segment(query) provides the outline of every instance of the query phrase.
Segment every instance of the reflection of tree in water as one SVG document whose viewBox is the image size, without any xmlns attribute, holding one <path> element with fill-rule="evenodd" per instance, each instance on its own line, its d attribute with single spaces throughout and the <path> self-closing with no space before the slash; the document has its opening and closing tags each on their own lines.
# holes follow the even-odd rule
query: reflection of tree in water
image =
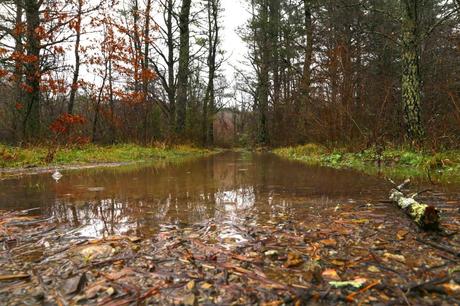
<svg viewBox="0 0 460 306">
<path fill-rule="evenodd" d="M 121 234 L 132 235 L 139 235 L 151 233 L 157 231 L 161 224 L 191 224 L 211 217 L 213 210 L 209 205 L 214 202 L 214 196 L 209 193 L 203 193 L 198 195 L 190 196 L 173 197 L 171 194 L 166 198 L 156 199 L 155 198 L 140 200 L 122 200 L 114 198 L 99 199 L 76 202 L 74 201 L 56 200 L 49 210 L 48 214 L 55 217 L 59 223 L 63 223 L 71 227 L 77 228 L 76 232 L 83 236 L 93 237 L 97 236 Z"/>
<path fill-rule="evenodd" d="M 93 200 L 84 202 L 72 203 L 68 203 L 58 200 L 54 204 L 50 209 L 50 213 L 61 223 L 65 223 L 73 227 L 78 228 L 78 232 L 85 236 L 93 236 L 123 234 L 138 234 L 142 227 L 142 221 L 137 217 L 139 214 L 138 210 L 142 210 L 143 203 L 139 202 L 134 205 L 127 201 L 120 201 L 116 199 L 110 198 L 109 199 Z"/>
</svg>

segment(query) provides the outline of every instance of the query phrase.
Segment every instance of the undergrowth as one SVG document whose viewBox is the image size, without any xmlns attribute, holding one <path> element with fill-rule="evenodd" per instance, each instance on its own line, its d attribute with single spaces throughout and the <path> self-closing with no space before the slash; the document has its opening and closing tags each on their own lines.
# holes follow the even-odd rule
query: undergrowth
<svg viewBox="0 0 460 306">
<path fill-rule="evenodd" d="M 141 146 L 133 144 L 125 144 L 106 146 L 93 145 L 73 146 L 69 146 L 58 148 L 48 148 L 44 146 L 22 147 L 13 147 L 0 144 L 0 168 L 10 168 L 33 167 L 52 165 L 60 165 L 81 164 L 104 163 L 144 161 L 171 159 L 171 160 L 186 157 L 199 156 L 211 153 L 211 151 L 183 145 L 170 147 L 162 146 Z"/>
<path fill-rule="evenodd" d="M 460 151 L 451 150 L 437 153 L 433 153 L 425 151 L 416 151 L 404 148 L 390 148 L 383 150 L 379 150 L 374 147 L 357 152 L 351 152 L 342 148 L 329 149 L 323 146 L 315 144 L 307 144 L 302 146 L 288 147 L 275 149 L 274 153 L 280 156 L 291 159 L 303 161 L 311 165 L 319 165 L 336 168 L 352 168 L 372 174 L 381 173 L 395 178 L 414 177 L 424 176 L 430 179 L 434 178 L 438 178 L 449 181 L 453 180 L 460 181 Z"/>
</svg>

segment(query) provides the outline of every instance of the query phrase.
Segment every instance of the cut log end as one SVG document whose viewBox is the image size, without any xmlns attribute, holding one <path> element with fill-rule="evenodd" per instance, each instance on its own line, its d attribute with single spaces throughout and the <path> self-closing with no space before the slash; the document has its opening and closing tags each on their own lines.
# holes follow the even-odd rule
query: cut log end
<svg viewBox="0 0 460 306">
<path fill-rule="evenodd" d="M 427 206 L 424 212 L 421 226 L 426 229 L 438 229 L 439 227 L 439 217 L 438 210 L 433 206 Z"/>
</svg>

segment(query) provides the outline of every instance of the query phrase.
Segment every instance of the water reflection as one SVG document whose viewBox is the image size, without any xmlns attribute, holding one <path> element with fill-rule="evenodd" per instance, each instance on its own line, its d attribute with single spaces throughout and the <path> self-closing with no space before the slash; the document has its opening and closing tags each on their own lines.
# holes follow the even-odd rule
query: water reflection
<svg viewBox="0 0 460 306">
<path fill-rule="evenodd" d="M 75 234 L 90 237 L 119 234 L 136 235 L 148 235 L 170 226 L 183 226 L 211 220 L 221 227 L 219 238 L 225 242 L 243 242 L 248 240 L 239 229 L 246 223 L 263 223 L 281 216 L 288 216 L 294 220 L 301 220 L 309 215 L 322 214 L 322 209 L 334 207 L 339 203 L 365 202 L 371 199 L 385 199 L 389 185 L 384 180 L 350 171 L 341 171 L 316 167 L 308 167 L 299 163 L 282 160 L 272 155 L 227 152 L 219 155 L 174 165 L 93 169 L 63 172 L 63 178 L 56 182 L 47 174 L 9 180 L 0 182 L 0 209 L 24 209 L 41 207 L 43 215 L 55 217 L 60 223 L 73 228 Z"/>
</svg>

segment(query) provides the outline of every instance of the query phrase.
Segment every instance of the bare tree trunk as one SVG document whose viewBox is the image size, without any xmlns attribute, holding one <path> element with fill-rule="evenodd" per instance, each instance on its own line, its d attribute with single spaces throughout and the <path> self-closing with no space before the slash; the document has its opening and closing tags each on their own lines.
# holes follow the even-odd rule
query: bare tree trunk
<svg viewBox="0 0 460 306">
<path fill-rule="evenodd" d="M 173 131 L 175 130 L 176 112 L 176 86 L 175 82 L 174 61 L 174 48 L 173 25 L 172 19 L 173 15 L 173 0 L 168 0 L 167 7 L 167 20 L 166 24 L 167 32 L 168 59 L 167 65 L 168 67 L 168 85 L 167 92 L 169 103 L 169 110 L 170 130 Z"/>
<path fill-rule="evenodd" d="M 208 0 L 207 6 L 208 20 L 208 56 L 207 60 L 208 68 L 208 80 L 203 107 L 203 115 L 202 130 L 203 144 L 210 145 L 213 140 L 213 125 L 212 118 L 214 114 L 215 91 L 214 82 L 216 71 L 216 57 L 219 39 L 218 13 L 220 6 L 220 0 Z"/>
<path fill-rule="evenodd" d="M 78 0 L 77 18 L 76 29 L 76 39 L 74 49 L 75 63 L 72 83 L 71 88 L 69 101 L 68 108 L 68 113 L 72 115 L 74 109 L 75 99 L 78 88 L 78 84 L 80 65 L 80 53 L 79 53 L 81 34 L 82 8 L 83 4 L 83 0 Z"/>
<path fill-rule="evenodd" d="M 307 114 L 311 97 L 311 80 L 312 76 L 311 69 L 313 54 L 313 27 L 311 5 L 311 0 L 304 0 L 304 18 L 306 42 L 304 52 L 304 62 L 303 66 L 302 77 L 300 81 L 300 92 L 297 110 L 298 113 L 295 115 L 298 120 L 297 125 L 302 140 L 304 138 L 308 128 Z"/>
<path fill-rule="evenodd" d="M 38 29 L 40 25 L 40 3 L 36 0 L 28 0 L 24 2 L 27 24 L 26 36 L 27 40 L 26 49 L 27 55 L 30 59 L 25 65 L 26 86 L 25 95 L 25 114 L 23 120 L 23 135 L 24 139 L 32 139 L 32 137 L 40 135 L 40 82 L 41 78 L 40 63 L 40 54 L 41 44 Z"/>
<path fill-rule="evenodd" d="M 21 85 L 23 81 L 24 73 L 23 63 L 18 59 L 15 60 L 14 75 L 14 95 L 15 99 L 14 104 L 22 102 L 24 93 Z M 23 5 L 22 0 L 16 0 L 16 9 L 15 24 L 18 25 L 22 24 L 23 12 Z M 18 54 L 22 54 L 24 52 L 23 37 L 21 33 L 17 32 L 15 36 L 15 47 L 14 51 Z M 14 137 L 16 141 L 19 139 L 18 130 L 17 121 L 18 111 L 15 106 L 15 110 L 13 122 Z"/>
<path fill-rule="evenodd" d="M 147 144 L 147 132 L 148 118 L 149 114 L 147 105 L 149 101 L 149 97 L 148 88 L 150 82 L 149 63 L 150 37 L 149 39 L 150 31 L 150 22 L 151 0 L 147 0 L 145 12 L 144 37 L 144 51 L 142 81 L 142 86 L 144 114 L 144 128 L 143 126 L 144 134 L 144 143 Z"/>
<path fill-rule="evenodd" d="M 261 58 L 259 82 L 259 143 L 266 146 L 268 143 L 268 113 L 269 91 L 269 82 L 270 60 L 269 40 L 268 33 L 269 16 L 268 7 L 268 0 L 266 0 L 261 3 L 260 22 L 261 48 Z"/>
<path fill-rule="evenodd" d="M 100 106 L 102 102 L 103 93 L 108 75 L 108 74 L 110 59 L 106 58 L 105 61 L 104 74 L 101 86 L 98 95 L 96 103 L 95 112 L 93 121 L 92 138 L 92 142 L 96 142 L 97 126 L 99 118 Z"/>
<path fill-rule="evenodd" d="M 279 43 L 280 13 L 280 0 L 269 0 L 269 27 L 268 31 L 269 39 L 269 49 L 271 53 L 271 57 L 270 64 L 273 77 L 273 104 L 274 114 L 275 130 L 279 130 L 279 124 L 281 120 L 281 115 L 279 107 L 280 106 L 281 88 L 279 69 L 280 47 Z"/>
<path fill-rule="evenodd" d="M 111 144 L 115 143 L 116 139 L 116 135 L 115 120 L 114 122 L 115 117 L 114 113 L 115 111 L 113 87 L 112 63 L 112 59 L 109 58 L 108 63 L 108 75 L 109 95 L 110 116 L 111 122 L 110 121 L 111 139 Z M 95 132 L 93 135 L 94 140 L 94 136 Z M 96 110 L 99 111 L 99 109 Z M 100 101 L 98 104 L 99 105 Z"/>
<path fill-rule="evenodd" d="M 133 29 L 134 59 L 134 66 L 133 64 L 134 72 L 134 90 L 138 93 L 140 90 L 140 73 L 141 67 L 140 63 L 142 59 L 142 50 L 140 38 L 139 25 L 139 16 L 140 12 L 139 9 L 138 0 L 133 0 L 132 14 L 133 18 L 133 25 L 134 29 Z"/>
<path fill-rule="evenodd" d="M 177 81 L 177 102 L 176 125 L 176 132 L 181 136 L 185 129 L 186 118 L 187 100 L 188 100 L 187 93 L 189 74 L 190 51 L 189 32 L 189 18 L 190 14 L 191 0 L 183 0 L 181 11 L 179 18 L 180 37 L 179 56 L 178 83 Z"/>
<path fill-rule="evenodd" d="M 407 132 L 407 136 L 413 141 L 418 143 L 421 142 L 424 136 L 424 131 L 421 119 L 421 82 L 419 62 L 419 44 L 418 21 L 418 0 L 401 0 L 403 17 L 402 18 L 402 79 L 401 84 L 403 109 Z"/>
</svg>

